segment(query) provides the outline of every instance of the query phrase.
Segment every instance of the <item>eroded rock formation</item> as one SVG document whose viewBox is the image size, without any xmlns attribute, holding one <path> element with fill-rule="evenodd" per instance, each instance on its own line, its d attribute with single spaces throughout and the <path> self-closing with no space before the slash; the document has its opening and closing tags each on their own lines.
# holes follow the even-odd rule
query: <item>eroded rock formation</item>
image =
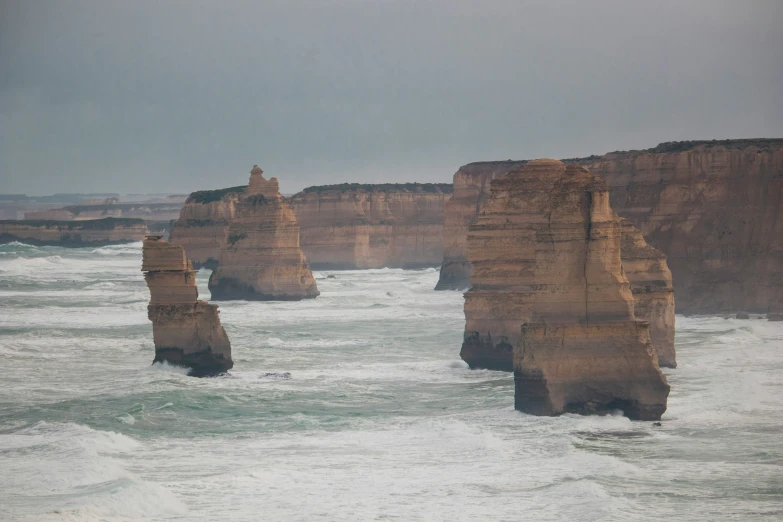
<svg viewBox="0 0 783 522">
<path fill-rule="evenodd" d="M 148 232 L 145 222 L 140 219 L 111 218 L 93 220 L 75 221 L 27 220 L 0 220 L 0 244 L 16 241 L 39 246 L 93 247 L 141 241 Z"/>
<path fill-rule="evenodd" d="M 634 312 L 637 319 L 647 321 L 650 325 L 650 336 L 661 367 L 676 367 L 674 339 L 675 333 L 675 303 L 671 272 L 668 267 L 666 257 L 663 253 L 647 244 L 639 230 L 627 219 L 622 219 L 622 232 L 621 257 L 625 275 L 630 282 L 634 299 Z"/>
<path fill-rule="evenodd" d="M 288 201 L 280 195 L 277 178 L 265 179 L 259 166 L 254 166 L 246 192 L 237 201 L 234 219 L 230 222 L 226 243 L 221 249 L 218 266 L 210 277 L 209 286 L 213 299 L 278 300 L 297 300 L 316 297 L 319 293 L 314 278 L 299 244 L 299 226 L 293 209 Z"/>
<path fill-rule="evenodd" d="M 168 362 L 172 364 L 191 368 L 190 374 L 196 376 L 209 376 L 224 373 L 233 366 L 230 343 L 226 334 L 220 323 L 217 305 L 198 300 L 198 292 L 195 277 L 196 273 L 181 247 L 161 240 L 159 236 L 149 236 L 144 240 L 142 269 L 150 292 L 150 302 L 148 306 L 148 316 L 153 324 L 153 333 L 156 352 L 154 362 Z"/>
<path fill-rule="evenodd" d="M 783 139 L 758 139 L 665 143 L 649 150 L 610 153 L 603 156 L 573 160 L 604 179 L 610 187 L 612 207 L 642 231 L 646 241 L 666 254 L 676 293 L 678 313 L 714 313 L 744 311 L 756 313 L 778 312 L 783 310 Z"/>
<path fill-rule="evenodd" d="M 310 187 L 292 197 L 291 201 L 301 230 L 300 244 L 312 269 L 410 268 L 438 266 L 443 258 L 443 226 L 444 206 L 451 193 L 451 184 L 426 184 L 410 183 L 377 185 L 350 184 Z"/>
<path fill-rule="evenodd" d="M 461 167 L 455 174 L 453 180 L 453 195 L 445 205 L 444 216 L 444 252 L 439 279 L 435 290 L 464 290 L 470 286 L 471 267 L 466 258 L 466 244 L 469 227 L 475 220 L 481 206 L 489 196 L 489 185 L 492 180 L 503 175 L 511 169 L 525 164 L 525 161 L 510 161 L 483 162 L 473 163 Z"/>
<path fill-rule="evenodd" d="M 227 243 L 229 224 L 236 214 L 236 205 L 241 195 L 245 193 L 246 185 L 217 190 L 199 191 L 192 193 L 187 199 L 180 212 L 179 217 L 171 226 L 171 242 L 182 246 L 196 269 L 204 267 L 213 269 L 217 266 L 221 250 Z"/>
<path fill-rule="evenodd" d="M 657 357 L 650 341 L 649 324 L 635 319 L 631 284 L 625 276 L 621 259 L 622 222 L 610 207 L 608 189 L 602 181 L 581 168 L 553 160 L 535 160 L 492 182 L 490 195 L 467 235 L 467 260 L 472 264 L 471 289 L 465 295 L 466 333 L 461 355 L 471 366 L 515 371 L 517 409 L 536 414 L 557 414 L 565 412 L 588 412 L 619 408 L 632 418 L 658 418 L 665 409 L 668 386 L 658 367 Z"/>
<path fill-rule="evenodd" d="M 734 312 L 744 310 L 756 313 L 779 313 L 783 308 L 783 138 L 665 143 L 648 150 L 609 153 L 603 156 L 563 160 L 583 166 L 606 181 L 611 191 L 611 207 L 620 215 L 629 219 L 643 234 L 646 241 L 666 255 L 672 273 L 678 311 L 686 314 Z M 461 194 L 461 186 L 482 183 L 482 176 L 498 176 L 509 162 L 486 162 L 464 166 L 455 177 L 455 196 L 446 208 L 445 244 L 446 248 L 441 276 L 442 282 L 469 271 L 469 267 L 462 264 L 460 243 L 466 235 L 450 224 L 453 207 L 459 201 L 466 221 L 470 221 L 469 210 L 473 203 L 473 219 L 478 212 L 482 191 L 474 190 Z M 457 288 L 461 286 L 438 283 L 438 289 Z M 462 173 L 469 179 L 461 179 Z"/>
</svg>

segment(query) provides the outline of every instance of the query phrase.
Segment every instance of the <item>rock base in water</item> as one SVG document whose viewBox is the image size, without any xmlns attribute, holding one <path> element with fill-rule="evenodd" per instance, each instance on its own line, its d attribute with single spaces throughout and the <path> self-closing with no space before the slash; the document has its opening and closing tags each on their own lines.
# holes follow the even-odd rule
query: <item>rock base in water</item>
<svg viewBox="0 0 783 522">
<path fill-rule="evenodd" d="M 522 326 L 520 347 L 514 352 L 515 382 L 515 408 L 526 413 L 551 416 L 566 413 L 592 414 L 621 410 L 624 415 L 634 420 L 659 420 L 666 409 L 669 387 L 655 362 L 646 322 L 622 322 L 594 324 L 527 324 Z"/>
</svg>

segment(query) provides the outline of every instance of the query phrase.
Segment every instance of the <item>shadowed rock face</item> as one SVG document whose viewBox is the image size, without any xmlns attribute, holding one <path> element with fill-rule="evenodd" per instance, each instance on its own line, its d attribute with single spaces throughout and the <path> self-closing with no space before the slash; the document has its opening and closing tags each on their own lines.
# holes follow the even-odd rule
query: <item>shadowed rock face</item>
<svg viewBox="0 0 783 522">
<path fill-rule="evenodd" d="M 729 140 L 721 142 L 684 142 L 664 144 L 650 150 L 612 153 L 596 158 L 573 160 L 605 180 L 611 189 L 611 206 L 621 215 L 629 219 L 644 235 L 646 241 L 666 255 L 676 291 L 678 313 L 714 313 L 744 311 L 762 313 L 783 312 L 783 140 L 765 140 Z"/>
<path fill-rule="evenodd" d="M 300 243 L 311 267 L 317 269 L 416 268 L 440 265 L 443 255 L 443 219 L 444 205 L 450 196 L 451 188 L 449 184 L 411 184 L 380 185 L 338 185 L 308 188 L 292 197 L 291 201 L 301 229 Z"/>
<path fill-rule="evenodd" d="M 658 367 L 647 323 L 635 320 L 633 295 L 621 261 L 622 222 L 609 206 L 609 193 L 604 183 L 584 169 L 554 160 L 536 160 L 492 182 L 490 195 L 467 235 L 467 260 L 472 264 L 471 289 L 465 295 L 466 331 L 461 355 L 470 366 L 515 371 L 517 409 L 531 413 L 551 415 L 569 411 L 587 413 L 620 407 L 631 418 L 658 418 L 665 409 L 668 386 Z"/>
<path fill-rule="evenodd" d="M 475 220 L 481 206 L 489 196 L 489 185 L 492 180 L 503 175 L 513 168 L 524 165 L 527 161 L 499 161 L 495 162 L 482 162 L 465 165 L 456 172 L 453 179 L 453 196 L 445 205 L 444 216 L 444 252 L 439 279 L 435 290 L 464 290 L 470 287 L 471 267 L 466 258 L 467 233 L 470 226 Z"/>
<path fill-rule="evenodd" d="M 647 244 L 639 230 L 628 220 L 622 218 L 622 232 L 621 255 L 624 272 L 630 282 L 634 299 L 634 307 L 635 317 L 650 323 L 650 337 L 658 358 L 658 364 L 662 367 L 676 367 L 674 340 L 675 330 L 675 304 L 671 273 L 668 268 L 666 257 L 663 253 Z"/>
<path fill-rule="evenodd" d="M 230 222 L 226 242 L 221 251 L 218 266 L 210 277 L 209 286 L 213 300 L 299 300 L 319 296 L 315 280 L 299 245 L 299 226 L 293 209 L 288 201 L 279 194 L 277 178 L 266 180 L 261 169 L 255 166 L 251 173 L 249 185 L 244 195 L 237 201 L 234 219 Z"/>
<path fill-rule="evenodd" d="M 224 373 L 233 366 L 230 343 L 226 334 L 220 323 L 218 306 L 197 300 L 198 294 L 194 271 L 181 247 L 160 240 L 159 236 L 149 236 L 144 240 L 142 268 L 151 296 L 147 314 L 153 325 L 153 333 L 156 352 L 154 362 L 163 362 L 191 368 L 190 374 L 196 376 L 210 376 Z"/>
</svg>

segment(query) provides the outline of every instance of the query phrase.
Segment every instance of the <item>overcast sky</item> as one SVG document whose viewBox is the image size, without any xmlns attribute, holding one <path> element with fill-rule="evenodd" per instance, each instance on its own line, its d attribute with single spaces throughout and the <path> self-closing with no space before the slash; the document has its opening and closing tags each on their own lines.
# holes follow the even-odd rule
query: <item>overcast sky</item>
<svg viewBox="0 0 783 522">
<path fill-rule="evenodd" d="M 0 0 L 0 192 L 184 192 L 246 183 L 253 163 L 280 179 L 282 192 L 293 192 L 309 185 L 344 182 L 449 181 L 459 165 L 478 160 L 578 156 L 630 148 L 647 148 L 666 140 L 783 137 L 783 0 L 593 0 L 589 1 L 335 0 L 225 1 Z"/>
</svg>

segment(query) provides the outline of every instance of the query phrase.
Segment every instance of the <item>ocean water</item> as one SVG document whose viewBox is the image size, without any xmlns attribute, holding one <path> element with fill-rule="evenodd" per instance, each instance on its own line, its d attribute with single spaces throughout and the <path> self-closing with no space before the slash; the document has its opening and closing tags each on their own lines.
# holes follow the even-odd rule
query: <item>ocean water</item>
<svg viewBox="0 0 783 522">
<path fill-rule="evenodd" d="M 460 292 L 433 292 L 437 271 L 376 270 L 316 273 L 321 297 L 298 303 L 221 302 L 221 318 L 232 342 L 235 366 L 228 378 L 191 379 L 181 369 L 149 364 L 153 357 L 151 326 L 146 316 L 148 294 L 140 269 L 141 243 L 92 249 L 39 248 L 17 244 L 0 246 L 0 519 L 41 521 L 214 520 L 259 521 L 365 520 L 533 521 L 783 520 L 783 323 L 713 317 L 677 318 L 678 370 L 665 370 L 673 391 L 661 427 L 617 416 L 540 418 L 513 411 L 513 375 L 488 371 L 470 371 L 458 356 L 464 322 Z M 206 271 L 198 275 L 202 298 L 208 298 Z"/>
</svg>

